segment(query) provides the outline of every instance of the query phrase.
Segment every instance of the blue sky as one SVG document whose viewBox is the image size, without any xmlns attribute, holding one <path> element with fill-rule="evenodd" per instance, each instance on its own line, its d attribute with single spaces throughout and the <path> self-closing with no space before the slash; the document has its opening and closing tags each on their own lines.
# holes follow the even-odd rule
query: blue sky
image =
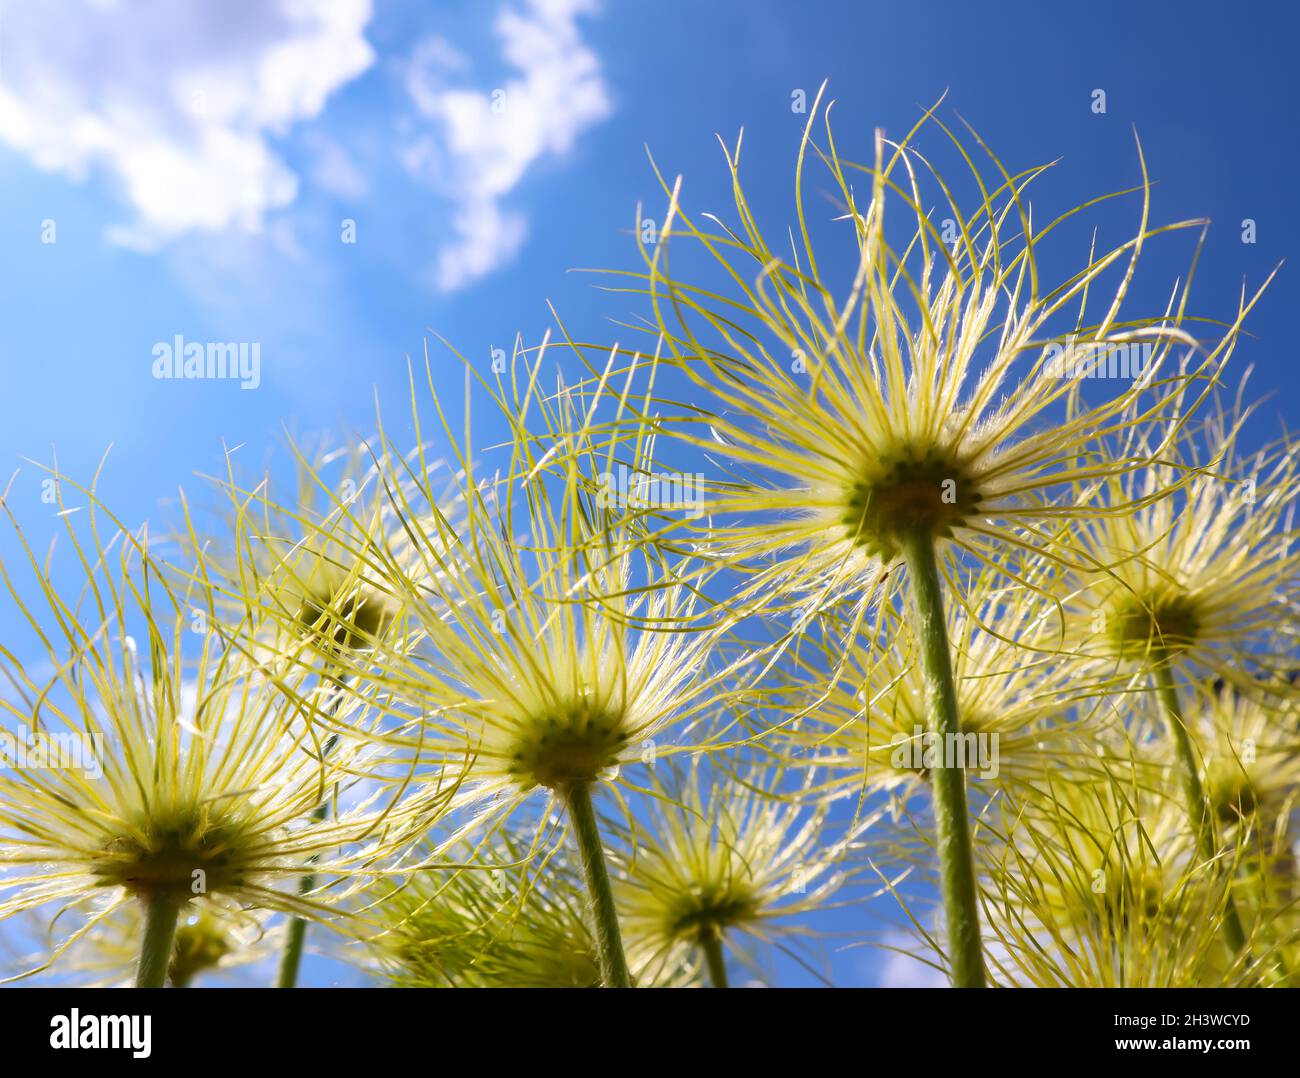
<svg viewBox="0 0 1300 1078">
<path fill-rule="evenodd" d="M 744 172 L 751 198 L 778 231 L 790 220 L 793 159 L 805 117 L 791 112 L 792 94 L 829 80 L 842 152 L 866 160 L 874 127 L 899 136 L 946 90 L 944 118 L 966 117 L 1012 169 L 1063 158 L 1041 195 L 1054 210 L 1137 181 L 1136 127 L 1155 186 L 1154 219 L 1212 218 L 1194 297 L 1212 314 L 1231 315 L 1243 280 L 1255 288 L 1278 262 L 1300 251 L 1300 220 L 1294 210 L 1294 17 L 1276 3 L 875 2 L 483 0 L 431 4 L 332 0 L 309 17 L 269 0 L 94 2 L 0 2 L 0 400 L 0 484 L 23 458 L 58 459 L 65 472 L 84 479 L 112 443 L 102 491 L 125 520 L 166 519 L 165 502 L 197 472 L 220 469 L 223 441 L 259 468 L 287 426 L 301 432 L 370 429 L 375 392 L 393 417 L 406 405 L 406 365 L 437 332 L 481 364 L 520 335 L 533 344 L 550 323 L 549 299 L 580 336 L 613 340 L 608 320 L 635 313 L 634 301 L 601 293 L 572 267 L 636 267 L 631 231 L 638 200 L 654 218 L 662 206 L 645 147 L 668 174 L 683 174 L 689 204 L 727 214 L 730 190 L 717 140 L 745 128 Z M 1300 419 L 1288 316 L 1300 307 L 1296 270 L 1287 265 L 1259 305 L 1234 363 L 1255 363 L 1254 395 L 1272 394 L 1257 428 L 1261 441 Z M 153 347 L 181 335 L 189 341 L 257 342 L 262 363 L 258 388 L 153 378 Z M 38 546 L 56 530 L 35 469 L 23 464 L 10 501 Z M 838 981 L 872 984 L 882 964 L 857 950 L 835 960 Z M 1179 239 L 1150 255 L 1161 288 L 1184 268 L 1190 245 Z M 1127 199 L 1098 215 L 1103 228 L 1134 229 L 1138 204 Z M 1256 222 L 1257 243 L 1242 243 L 1242 220 Z M 13 611 L 0 606 L 0 632 L 11 636 Z M 1096 89 L 1106 92 L 1106 113 L 1091 109 Z"/>
</svg>

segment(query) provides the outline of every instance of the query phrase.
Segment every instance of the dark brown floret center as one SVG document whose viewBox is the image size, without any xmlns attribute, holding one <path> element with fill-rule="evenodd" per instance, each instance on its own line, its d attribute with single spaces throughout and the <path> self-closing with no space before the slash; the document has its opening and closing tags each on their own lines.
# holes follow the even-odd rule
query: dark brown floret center
<svg viewBox="0 0 1300 1078">
<path fill-rule="evenodd" d="M 508 764 L 509 774 L 522 781 L 555 790 L 595 782 L 603 771 L 617 763 L 620 753 L 626 746 L 629 736 L 617 711 L 583 703 L 555 709 L 527 723 L 528 734 L 517 743 Z"/>
<path fill-rule="evenodd" d="M 1255 814 L 1259 807 L 1259 800 L 1255 788 L 1248 775 L 1241 771 L 1234 763 L 1230 772 L 1212 775 L 1209 785 L 1210 801 L 1219 819 L 1226 823 L 1234 823 Z"/>
<path fill-rule="evenodd" d="M 1110 627 L 1112 643 L 1121 658 L 1142 659 L 1158 651 L 1178 653 L 1194 645 L 1200 633 L 1201 621 L 1195 601 L 1185 594 L 1142 600 L 1135 597 L 1129 599 L 1120 607 Z"/>
<path fill-rule="evenodd" d="M 964 468 L 939 452 L 905 456 L 887 466 L 879 477 L 858 482 L 848 490 L 842 522 L 852 541 L 874 553 L 889 557 L 896 553 L 900 535 L 920 533 L 933 538 L 947 537 L 978 513 L 982 499 L 981 493 Z"/>
<path fill-rule="evenodd" d="M 367 588 L 358 588 L 350 593 L 324 594 L 311 594 L 304 599 L 297 614 L 297 622 L 304 632 L 317 638 L 330 648 L 354 651 L 373 646 L 390 619 L 390 612 L 382 597 Z"/>
<path fill-rule="evenodd" d="M 670 931 L 674 938 L 699 941 L 719 936 L 729 927 L 749 921 L 755 916 L 757 905 L 753 895 L 745 889 L 732 886 L 702 888 L 698 893 L 683 898 L 670 916 Z"/>
<path fill-rule="evenodd" d="M 209 819 L 206 813 L 196 809 L 176 812 L 162 819 L 154 818 L 144 821 L 137 832 L 112 839 L 106 843 L 93 871 L 103 886 L 119 886 L 144 897 L 166 893 L 182 900 L 196 895 L 228 893 L 244 884 L 248 868 L 245 844 L 239 828 Z"/>
<path fill-rule="evenodd" d="M 200 917 L 195 924 L 183 923 L 177 928 L 172 956 L 168 969 L 168 976 L 174 986 L 187 986 L 199 974 L 218 965 L 223 957 L 230 951 L 230 944 L 223 933 L 205 918 Z"/>
</svg>

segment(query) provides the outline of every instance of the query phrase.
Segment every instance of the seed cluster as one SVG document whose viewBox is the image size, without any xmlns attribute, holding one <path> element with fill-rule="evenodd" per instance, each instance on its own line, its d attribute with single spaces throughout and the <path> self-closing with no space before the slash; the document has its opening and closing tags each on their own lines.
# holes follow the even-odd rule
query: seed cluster
<svg viewBox="0 0 1300 1078">
<path fill-rule="evenodd" d="M 842 521 L 850 540 L 872 553 L 888 560 L 897 555 L 900 536 L 910 533 L 920 533 L 933 539 L 950 536 L 979 511 L 982 499 L 980 490 L 961 464 L 935 448 L 918 452 L 909 452 L 886 464 L 877 477 L 856 482 L 846 493 L 846 503 Z"/>
<path fill-rule="evenodd" d="M 310 594 L 303 600 L 297 615 L 296 622 L 304 633 L 315 637 L 332 650 L 355 651 L 371 646 L 384 629 L 391 615 L 383 597 L 372 589 L 355 587 L 349 592 L 332 594 L 325 591 Z"/>
<path fill-rule="evenodd" d="M 1194 597 L 1183 593 L 1173 593 L 1160 596 L 1145 597 L 1125 595 L 1113 617 L 1109 619 L 1110 638 L 1116 656 L 1128 660 L 1144 660 L 1158 650 L 1172 655 L 1192 647 L 1199 637 L 1201 620 Z"/>
<path fill-rule="evenodd" d="M 720 937 L 728 927 L 749 922 L 756 916 L 759 905 L 752 890 L 741 880 L 728 879 L 698 886 L 692 894 L 678 896 L 670 908 L 668 918 L 670 935 L 675 938 L 696 943 L 709 937 Z"/>
<path fill-rule="evenodd" d="M 241 886 L 256 855 L 249 848 L 248 836 L 236 824 L 211 818 L 209 811 L 199 806 L 186 806 L 165 814 L 156 809 L 141 819 L 139 830 L 112 838 L 106 844 L 92 872 L 104 886 L 120 885 L 137 894 L 171 893 L 185 898 L 195 893 L 226 893 Z"/>
<path fill-rule="evenodd" d="M 551 710 L 520 725 L 518 738 L 510 755 L 508 768 L 510 775 L 523 783 L 558 789 L 594 782 L 602 772 L 617 762 L 619 752 L 626 746 L 630 736 L 626 729 L 622 712 L 583 701 Z"/>
</svg>

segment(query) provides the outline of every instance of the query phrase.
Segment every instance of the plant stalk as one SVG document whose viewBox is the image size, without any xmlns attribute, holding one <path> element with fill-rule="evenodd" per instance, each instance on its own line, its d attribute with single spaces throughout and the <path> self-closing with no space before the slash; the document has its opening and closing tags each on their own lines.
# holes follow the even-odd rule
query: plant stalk
<svg viewBox="0 0 1300 1078">
<path fill-rule="evenodd" d="M 286 942 L 277 978 L 276 988 L 295 988 L 305 944 L 306 919 L 294 916 L 288 927 Z M 316 878 L 312 873 L 300 877 L 298 891 L 300 896 L 308 895 L 315 886 Z M 329 803 L 323 803 L 314 810 L 311 818 L 313 822 L 322 822 L 326 817 Z M 308 860 L 315 862 L 315 856 Z"/>
<path fill-rule="evenodd" d="M 576 783 L 563 791 L 578 848 L 593 918 L 598 956 L 603 986 L 610 988 L 631 988 L 631 979 L 626 960 L 602 843 L 592 801 L 590 784 Z"/>
<path fill-rule="evenodd" d="M 902 537 L 902 547 L 909 572 L 914 627 L 921 646 L 921 661 L 930 731 L 939 748 L 939 765 L 930 772 L 940 870 L 940 883 L 949 943 L 950 980 L 954 987 L 985 987 L 985 970 L 981 947 L 979 911 L 963 768 L 948 765 L 946 747 L 954 742 L 960 730 L 942 590 L 933 537 L 920 531 Z"/>
<path fill-rule="evenodd" d="M 701 936 L 700 944 L 704 954 L 712 986 L 716 988 L 725 988 L 729 987 L 726 969 L 724 949 L 720 932 L 714 931 L 708 931 Z"/>
<path fill-rule="evenodd" d="M 1189 819 L 1196 837 L 1198 853 L 1206 862 L 1215 863 L 1219 853 L 1216 830 L 1200 777 L 1198 759 L 1183 717 L 1172 665 L 1167 654 L 1159 651 L 1154 657 L 1153 672 L 1168 734 L 1174 745 L 1179 763 L 1180 776 Z M 1231 891 L 1231 881 L 1227 882 L 1222 936 L 1235 957 L 1245 949 L 1245 934 Z"/>
<path fill-rule="evenodd" d="M 304 949 L 307 923 L 302 917 L 293 917 L 289 924 L 285 948 L 277 978 L 276 988 L 295 988 Z M 338 690 L 326 709 L 326 714 L 331 717 L 335 715 L 342 699 L 345 686 L 345 680 L 338 683 Z M 300 897 L 309 894 L 315 887 L 315 875 L 307 874 L 300 878 L 298 892 Z M 313 810 L 312 822 L 322 822 L 328 815 L 328 800 Z M 331 734 L 326 741 L 322 756 L 327 759 L 339 740 L 337 734 Z M 314 856 L 309 859 L 308 864 L 316 862 Z"/>
<path fill-rule="evenodd" d="M 141 899 L 145 910 L 145 923 L 137 971 L 136 988 L 164 988 L 172 953 L 172 948 L 182 902 L 176 895 L 164 888 Z"/>
</svg>

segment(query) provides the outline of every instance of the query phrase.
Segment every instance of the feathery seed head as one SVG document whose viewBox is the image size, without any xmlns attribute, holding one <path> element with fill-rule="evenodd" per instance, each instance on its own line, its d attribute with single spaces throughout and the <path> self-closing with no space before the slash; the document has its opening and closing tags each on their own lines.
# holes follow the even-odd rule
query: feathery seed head
<svg viewBox="0 0 1300 1078">
<path fill-rule="evenodd" d="M 904 795 L 928 784 L 936 767 L 961 767 L 972 795 L 1008 788 L 1036 777 L 1044 765 L 1071 760 L 1081 767 L 1094 755 L 1099 734 L 1117 721 L 1102 689 L 1064 645 L 1059 608 L 1042 594 L 1051 565 L 1043 559 L 1023 559 L 1016 570 L 1024 584 L 1011 584 L 1001 572 L 990 568 L 963 573 L 955 590 L 963 599 L 949 609 L 947 630 L 955 678 L 959 734 L 945 739 L 933 734 L 913 622 L 898 603 L 882 602 L 877 627 L 855 632 L 853 620 L 829 611 L 820 619 L 820 639 L 804 634 L 776 700 L 779 724 L 763 743 L 792 766 L 817 767 L 835 788 L 894 791 Z"/>
<path fill-rule="evenodd" d="M 291 444 L 298 471 L 297 492 L 290 501 L 276 501 L 270 475 L 246 487 L 230 461 L 228 477 L 217 485 L 228 506 L 225 532 L 219 542 L 198 538 L 187 508 L 185 537 L 189 548 L 200 548 L 217 608 L 224 618 L 236 623 L 255 616 L 260 626 L 254 652 L 264 658 L 279 656 L 282 665 L 322 667 L 339 681 L 341 672 L 355 672 L 384 638 L 400 635 L 404 613 L 398 596 L 384 583 L 391 564 L 415 575 L 415 552 L 383 486 L 385 463 L 372 460 L 369 444 L 354 442 L 337 451 L 310 451 Z"/>
<path fill-rule="evenodd" d="M 395 618 L 395 604 L 379 589 L 362 580 L 354 580 L 319 556 L 309 557 L 313 564 L 303 585 L 303 594 L 294 622 L 301 633 L 316 640 L 320 648 L 327 653 L 356 651 L 374 645 Z"/>
<path fill-rule="evenodd" d="M 381 929 L 370 941 L 371 950 L 384 976 L 394 984 L 411 987 L 574 988 L 599 987 L 601 978 L 596 945 L 583 907 L 581 875 L 562 849 L 532 860 L 511 837 L 500 835 L 488 850 L 456 847 L 471 868 L 419 869 L 396 881 L 383 880 L 372 887 L 366 899 Z M 662 963 L 633 965 L 636 982 L 643 987 L 689 984 L 696 976 L 694 965 L 671 967 Z"/>
<path fill-rule="evenodd" d="M 409 749 L 422 760 L 469 759 L 463 804 L 505 791 L 515 798 L 539 786 L 563 796 L 568 789 L 613 778 L 619 765 L 635 760 L 670 727 L 681 729 L 714 703 L 720 679 L 706 667 L 717 628 L 701 623 L 702 604 L 678 558 L 649 541 L 635 514 L 599 498 L 599 477 L 609 469 L 595 450 L 576 410 L 576 394 L 562 387 L 553 401 L 536 390 L 538 358 L 520 402 L 498 401 L 508 422 L 521 433 L 534 406 L 546 417 L 549 440 L 522 433 L 512 441 L 509 468 L 492 479 L 478 479 L 472 467 L 457 481 L 463 519 L 439 521 L 436 530 L 408 527 L 420 563 L 436 563 L 438 572 L 415 578 L 390 566 L 383 583 L 398 595 L 411 624 L 408 648 L 379 648 L 373 658 L 392 708 L 412 716 Z M 432 503 L 432 493 L 424 489 L 419 503 Z M 470 462 L 468 447 L 456 456 Z"/>
<path fill-rule="evenodd" d="M 107 839 L 87 867 L 99 886 L 120 886 L 143 897 L 166 893 L 180 900 L 188 900 L 197 878 L 215 893 L 228 894 L 238 892 L 250 882 L 248 872 L 257 860 L 255 851 L 260 843 L 255 826 L 246 830 L 241 819 L 187 799 L 181 803 L 147 805 L 119 822 L 119 833 Z"/>
<path fill-rule="evenodd" d="M 1027 205 L 1026 190 L 1047 168 L 1012 174 L 980 143 L 992 166 L 990 178 L 931 110 L 899 144 L 876 137 L 874 165 L 856 165 L 841 158 L 826 114 L 826 148 L 813 147 L 814 107 L 796 169 L 797 230 L 789 257 L 769 246 L 739 179 L 739 144 L 727 153 L 740 224 L 730 227 L 710 213 L 702 226 L 683 210 L 680 184 L 662 182 L 670 203 L 655 247 L 641 247 L 647 271 L 634 275 L 652 304 L 661 360 L 713 395 L 720 406 L 703 415 L 695 402 L 682 408 L 683 439 L 748 470 L 715 491 L 704 508 L 711 514 L 747 514 L 733 526 L 709 517 L 711 539 L 728 547 L 737 566 L 778 555 L 776 567 L 760 572 L 753 591 L 766 590 L 773 575 L 799 591 L 842 585 L 860 592 L 898 557 L 900 535 L 919 533 L 994 560 L 1026 542 L 1018 527 L 1062 518 L 1091 517 L 1095 509 L 1056 497 L 1073 483 L 1131 471 L 1141 458 L 1104 455 L 1101 444 L 1177 407 L 1195 378 L 1227 357 L 1250 302 L 1197 370 L 1167 371 L 1173 350 L 1200 347 L 1183 327 L 1187 290 L 1176 290 L 1167 307 L 1145 317 L 1123 311 L 1139 256 L 1157 233 L 1200 224 L 1151 227 L 1144 162 L 1140 219 L 1134 238 L 1108 251 L 1090 251 L 1078 271 L 1056 287 L 1041 281 L 1038 258 L 1048 235 L 1085 207 L 1072 208 L 1039 229 Z M 809 147 L 826 168 L 843 210 L 841 235 L 857 266 L 848 290 L 836 287 L 820 264 L 802 197 Z M 975 202 L 961 206 L 958 180 L 941 176 L 913 143 L 927 122 L 943 130 L 970 169 Z M 669 274 L 667 251 L 682 238 L 696 241 L 717 264 L 722 285 Z M 954 234 L 940 236 L 927 206 L 935 196 Z M 905 220 L 900 249 L 886 227 L 887 205 Z M 854 176 L 869 183 L 868 202 L 862 205 Z"/>
<path fill-rule="evenodd" d="M 67 605 L 28 549 L 28 566 L 50 611 L 44 619 L 24 603 L 6 566 L 10 594 L 39 634 L 54 674 L 40 683 L 6 653 L 6 673 L 17 695 L 0 700 L 12 732 L 37 731 L 52 744 L 87 750 L 67 758 L 29 755 L 24 765 L 0 770 L 0 836 L 8 869 L 0 882 L 0 917 L 95 893 L 207 905 L 217 898 L 319 918 L 320 898 L 295 893 L 304 866 L 316 862 L 321 881 L 347 876 L 401 837 L 384 833 L 383 818 L 364 802 L 345 808 L 332 821 L 307 820 L 323 799 L 346 791 L 361 774 L 353 741 L 337 736 L 333 752 L 325 752 L 316 725 L 324 698 L 339 699 L 335 689 L 300 670 L 294 678 L 268 679 L 242 649 L 208 632 L 198 642 L 188 637 L 190 610 L 211 608 L 210 598 L 193 581 L 203 577 L 202 566 L 183 589 L 149 551 L 147 537 L 118 532 L 110 544 L 84 547 L 70 519 L 66 528 L 87 572 L 79 606 Z M 148 641 L 147 658 L 140 654 L 133 633 Z M 86 515 L 98 535 L 98 506 Z M 343 726 L 350 711 L 333 716 Z"/>
<path fill-rule="evenodd" d="M 1204 753 L 1204 785 L 1212 808 L 1223 824 L 1250 824 L 1265 834 L 1280 827 L 1284 836 L 1290 833 L 1289 818 L 1300 795 L 1300 711 L 1294 701 L 1284 702 L 1257 694 L 1251 695 L 1224 684 L 1218 691 L 1198 692 L 1190 709 L 1196 717 L 1192 724 Z"/>
<path fill-rule="evenodd" d="M 1046 772 L 1038 790 L 1027 796 L 1017 796 L 1003 806 L 1001 828 L 994 827 L 986 848 L 982 906 L 988 919 L 990 971 L 996 982 L 1024 986 L 1190 987 L 1252 983 L 1243 960 L 1229 955 L 1220 936 L 1229 891 L 1224 880 L 1201 870 L 1182 805 L 1133 783 L 1140 769 L 1121 780 L 1117 774 Z"/>
<path fill-rule="evenodd" d="M 897 459 L 876 461 L 872 476 L 859 478 L 849 489 L 846 498 L 846 513 L 841 523 L 848 531 L 850 539 L 885 561 L 894 561 L 898 555 L 898 542 L 902 535 L 919 532 L 933 539 L 948 538 L 977 516 L 982 497 L 978 487 L 966 473 L 962 465 L 930 448 L 919 452 L 906 452 Z"/>
<path fill-rule="evenodd" d="M 709 782 L 696 766 L 684 780 L 665 784 L 654 776 L 656 796 L 650 821 L 625 828 L 625 843 L 613 853 L 620 873 L 616 882 L 625 933 L 632 955 L 679 956 L 704 941 L 738 936 L 763 941 L 805 930 L 782 921 L 827 905 L 856 872 L 851 855 L 861 826 L 838 838 L 829 839 L 827 806 L 808 807 L 793 796 L 784 801 L 778 777 L 758 770 L 734 778 L 717 773 Z"/>
<path fill-rule="evenodd" d="M 1243 416 L 1230 417 L 1221 412 L 1170 444 L 1170 462 L 1103 483 L 1092 493 L 1102 511 L 1060 536 L 1061 554 L 1077 568 L 1060 577 L 1060 592 L 1072 615 L 1072 643 L 1081 654 L 1123 665 L 1165 661 L 1235 679 L 1248 689 L 1259 669 L 1280 687 L 1288 670 L 1276 667 L 1293 647 L 1295 617 L 1285 616 L 1300 608 L 1300 549 L 1292 522 L 1300 481 L 1295 450 L 1288 443 L 1242 458 L 1235 443 Z M 1182 489 L 1162 495 L 1178 469 L 1189 477 Z"/>
</svg>

